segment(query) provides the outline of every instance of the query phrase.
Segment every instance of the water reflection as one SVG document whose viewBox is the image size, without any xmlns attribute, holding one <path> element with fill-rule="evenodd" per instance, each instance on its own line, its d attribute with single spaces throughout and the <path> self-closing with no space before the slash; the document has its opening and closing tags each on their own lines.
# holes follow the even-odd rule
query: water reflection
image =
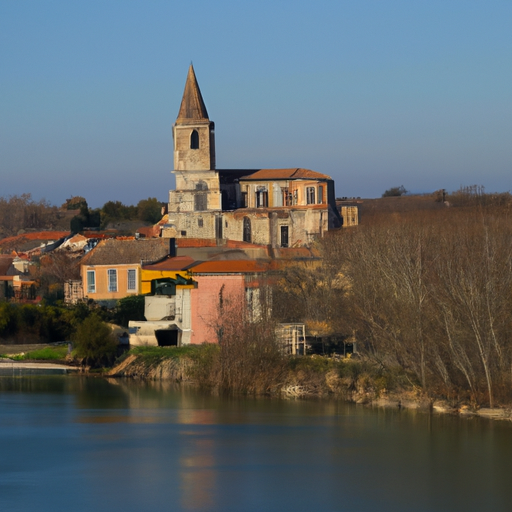
<svg viewBox="0 0 512 512">
<path fill-rule="evenodd" d="M 214 468 L 216 465 L 214 454 L 214 443 L 212 439 L 193 439 L 192 442 L 187 443 L 187 447 L 180 459 L 181 499 L 182 507 L 187 510 L 207 510 L 213 507 L 215 502 L 214 498 L 216 485 Z"/>
<path fill-rule="evenodd" d="M 508 484 L 509 461 L 512 455 L 512 429 L 510 424 L 444 416 L 432 416 L 418 411 L 372 410 L 339 402 L 262 400 L 216 397 L 171 384 L 68 377 L 0 379 L 0 506 L 2 510 L 63 510 L 72 504 L 73 510 L 177 510 L 225 511 L 322 510 L 440 511 L 445 510 L 507 510 L 512 494 Z"/>
</svg>

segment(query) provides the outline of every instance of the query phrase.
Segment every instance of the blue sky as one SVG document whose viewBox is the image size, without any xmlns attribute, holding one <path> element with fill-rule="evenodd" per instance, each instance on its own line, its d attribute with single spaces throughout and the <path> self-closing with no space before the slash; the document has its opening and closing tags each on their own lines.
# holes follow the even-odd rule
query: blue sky
<svg viewBox="0 0 512 512">
<path fill-rule="evenodd" d="M 174 183 L 172 175 L 172 125 L 177 116 L 189 64 L 192 60 L 210 117 L 216 124 L 217 168 L 259 168 L 306 167 L 334 177 L 337 196 L 379 197 L 387 187 L 402 185 L 415 193 L 472 184 L 484 185 L 487 191 L 509 191 L 512 187 L 512 1 L 434 0 L 315 0 L 226 0 L 185 2 L 156 0 L 0 0 L 0 197 L 27 192 L 58 205 L 73 195 L 83 195 L 94 208 L 114 199 L 130 205 L 150 196 L 165 202 Z"/>
</svg>

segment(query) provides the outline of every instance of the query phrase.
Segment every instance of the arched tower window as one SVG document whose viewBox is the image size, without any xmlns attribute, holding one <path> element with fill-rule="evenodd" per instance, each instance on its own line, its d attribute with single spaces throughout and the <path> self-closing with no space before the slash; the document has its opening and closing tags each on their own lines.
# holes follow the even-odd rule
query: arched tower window
<svg viewBox="0 0 512 512">
<path fill-rule="evenodd" d="M 198 130 L 193 130 L 190 137 L 190 149 L 199 149 L 199 135 L 197 131 Z"/>
<path fill-rule="evenodd" d="M 207 191 L 208 189 L 207 183 L 204 181 L 201 180 L 196 183 L 195 189 L 199 191 Z"/>
<path fill-rule="evenodd" d="M 243 241 L 246 242 L 251 242 L 251 223 L 249 218 L 244 216 L 243 221 Z"/>
</svg>

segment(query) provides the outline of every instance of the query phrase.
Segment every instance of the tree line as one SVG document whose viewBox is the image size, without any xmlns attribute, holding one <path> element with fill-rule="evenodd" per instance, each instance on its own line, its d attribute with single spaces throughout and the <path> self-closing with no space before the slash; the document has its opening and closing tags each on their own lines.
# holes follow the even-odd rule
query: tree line
<svg viewBox="0 0 512 512">
<path fill-rule="evenodd" d="M 38 305 L 30 304 L 22 304 L 5 301 L 0 301 L 0 339 L 2 343 L 9 344 L 41 343 L 48 342 L 67 341 L 74 339 L 77 331 L 84 337 L 87 329 L 81 325 L 91 316 L 98 320 L 115 324 L 127 328 L 129 320 L 144 320 L 144 296 L 132 296 L 119 300 L 115 308 L 109 309 L 99 306 L 92 301 L 79 303 L 75 305 L 63 305 L 59 302 L 52 304 L 45 301 Z"/>
<path fill-rule="evenodd" d="M 0 197 L 0 237 L 5 237 L 15 235 L 22 229 L 53 229 L 57 220 L 58 214 L 58 208 L 52 205 L 46 200 L 35 201 L 30 194 L 23 194 L 6 197 Z"/>
<path fill-rule="evenodd" d="M 326 326 L 323 333 L 336 332 L 357 342 L 361 351 L 384 369 L 400 368 L 409 374 L 411 384 L 424 393 L 493 406 L 512 401 L 512 226 L 508 204 L 498 205 L 488 198 L 478 197 L 467 207 L 376 216 L 356 229 L 347 229 L 324 238 L 320 247 L 323 257 L 320 264 L 308 268 L 303 265 L 286 270 L 275 296 L 278 303 L 275 311 L 280 321 L 306 320 L 306 324 Z"/>
<path fill-rule="evenodd" d="M 14 236 L 21 230 L 53 230 L 60 224 L 59 220 L 63 218 L 63 211 L 77 211 L 76 215 L 70 220 L 70 230 L 77 233 L 87 227 L 94 227 L 105 228 L 110 222 L 126 220 L 139 220 L 143 222 L 156 223 L 162 218 L 162 203 L 155 198 L 142 199 L 135 205 L 128 206 L 119 201 L 108 201 L 100 208 L 93 209 L 89 207 L 85 198 L 78 196 L 68 199 L 60 208 L 53 205 L 44 199 L 37 201 L 33 199 L 31 193 L 0 197 L 0 238 Z"/>
<path fill-rule="evenodd" d="M 128 206 L 119 201 L 107 201 L 101 208 L 95 209 L 90 209 L 85 200 L 78 202 L 79 208 L 79 213 L 71 219 L 70 228 L 73 233 L 77 233 L 82 231 L 87 228 L 99 228 L 104 229 L 112 222 L 139 220 L 143 222 L 156 223 L 162 218 L 162 203 L 155 198 L 148 198 L 139 201 L 137 205 Z M 74 206 L 78 203 L 73 201 L 72 205 Z"/>
</svg>

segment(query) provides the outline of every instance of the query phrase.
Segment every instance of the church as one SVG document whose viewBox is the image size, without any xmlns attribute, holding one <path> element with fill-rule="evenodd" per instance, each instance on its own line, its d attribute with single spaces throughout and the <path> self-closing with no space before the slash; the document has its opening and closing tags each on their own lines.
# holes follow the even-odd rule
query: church
<svg viewBox="0 0 512 512">
<path fill-rule="evenodd" d="M 169 192 L 168 222 L 162 231 L 162 236 L 168 238 L 215 239 L 220 246 L 226 239 L 269 246 L 274 248 L 307 246 L 316 238 L 322 236 L 327 230 L 341 227 L 342 219 L 336 208 L 334 182 L 329 176 L 303 168 L 273 169 L 216 169 L 214 124 L 210 119 L 192 65 L 189 69 L 179 113 L 173 128 L 174 152 L 174 172 L 176 179 L 176 189 Z"/>
</svg>

